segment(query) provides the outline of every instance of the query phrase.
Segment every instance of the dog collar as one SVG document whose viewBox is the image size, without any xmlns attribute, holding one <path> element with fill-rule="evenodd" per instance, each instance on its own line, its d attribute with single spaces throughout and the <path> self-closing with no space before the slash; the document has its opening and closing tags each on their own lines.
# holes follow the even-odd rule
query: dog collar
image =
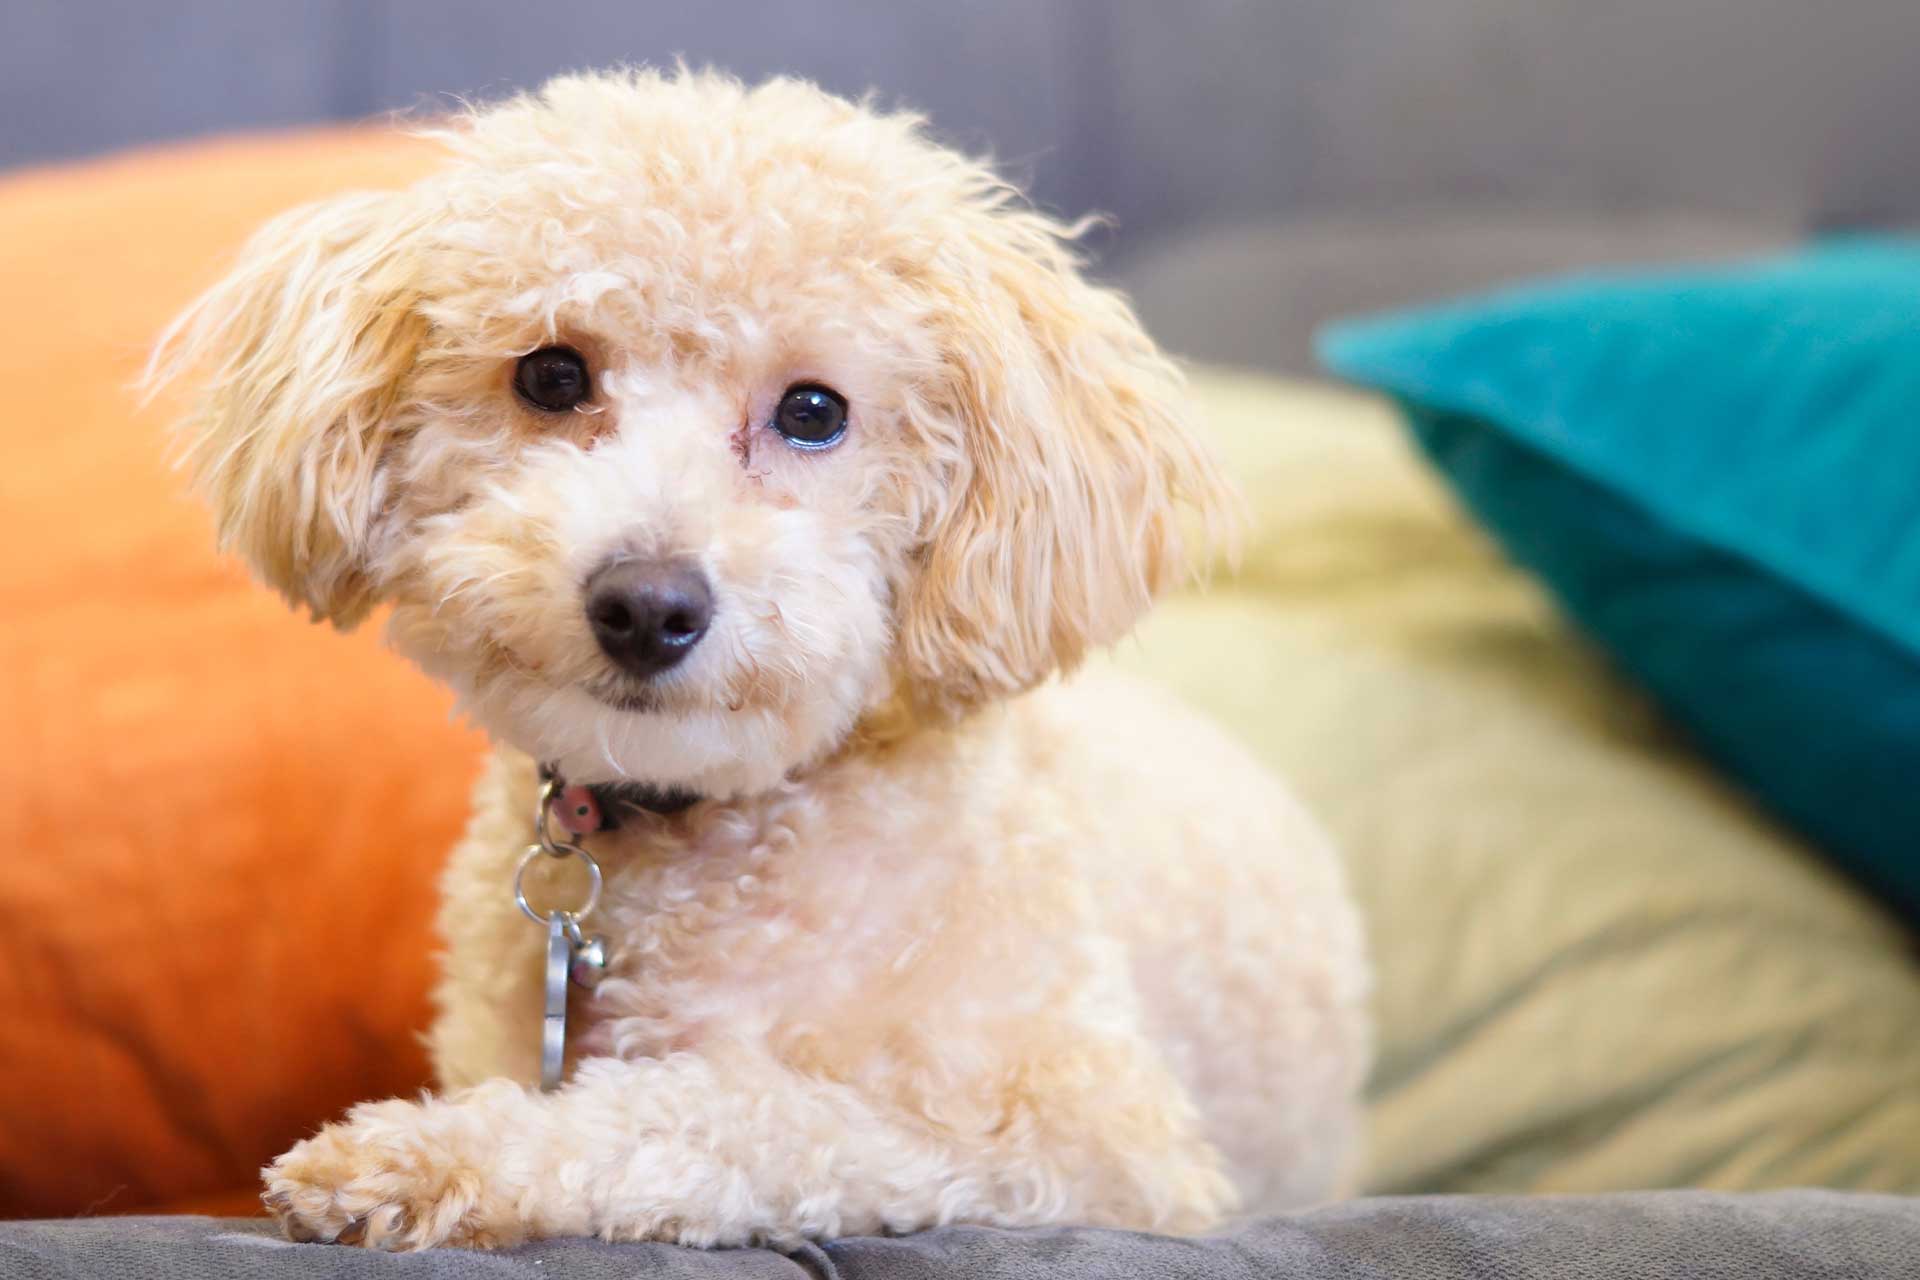
<svg viewBox="0 0 1920 1280">
<path fill-rule="evenodd" d="M 680 787 L 663 787 L 637 782 L 608 783 L 587 785 L 568 784 L 553 765 L 541 765 L 541 778 L 553 784 L 549 811 L 552 820 L 572 835 L 581 836 L 618 827 L 624 814 L 643 813 L 666 816 L 682 812 L 702 799 L 697 793 Z"/>
</svg>

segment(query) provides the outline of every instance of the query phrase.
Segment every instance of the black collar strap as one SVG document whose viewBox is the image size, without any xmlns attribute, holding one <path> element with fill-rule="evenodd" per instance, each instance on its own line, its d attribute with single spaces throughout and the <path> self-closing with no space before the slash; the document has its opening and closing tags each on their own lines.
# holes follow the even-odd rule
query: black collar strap
<svg viewBox="0 0 1920 1280">
<path fill-rule="evenodd" d="M 667 816 L 682 812 L 703 798 L 697 793 L 684 788 L 671 786 L 664 787 L 636 781 L 614 783 L 592 784 L 588 786 L 600 813 L 601 830 L 618 828 L 622 815 L 640 813 Z M 552 765 L 542 764 L 539 769 L 542 780 L 553 782 L 556 795 L 568 786 Z"/>
</svg>

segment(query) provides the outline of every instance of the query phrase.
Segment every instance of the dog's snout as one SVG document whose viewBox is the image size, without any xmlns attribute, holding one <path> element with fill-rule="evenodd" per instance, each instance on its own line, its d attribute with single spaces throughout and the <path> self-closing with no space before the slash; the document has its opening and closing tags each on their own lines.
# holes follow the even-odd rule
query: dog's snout
<svg viewBox="0 0 1920 1280">
<path fill-rule="evenodd" d="M 684 561 L 619 560 L 604 565 L 591 576 L 585 587 L 586 613 L 597 642 L 608 658 L 630 675 L 651 677 L 676 665 L 700 642 L 711 622 L 713 610 L 712 591 L 702 570 Z"/>
</svg>

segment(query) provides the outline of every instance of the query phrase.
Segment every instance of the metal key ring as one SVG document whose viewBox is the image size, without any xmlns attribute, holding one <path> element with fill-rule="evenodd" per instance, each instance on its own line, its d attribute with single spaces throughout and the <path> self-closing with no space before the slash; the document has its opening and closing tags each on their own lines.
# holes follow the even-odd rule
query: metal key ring
<svg viewBox="0 0 1920 1280">
<path fill-rule="evenodd" d="M 550 832 L 551 812 L 555 789 L 555 784 L 552 778 L 542 780 L 535 812 L 535 832 L 540 848 L 555 857 L 563 857 L 570 844 L 566 839 L 555 841 Z"/>
<path fill-rule="evenodd" d="M 600 865 L 583 847 L 568 843 L 555 843 L 552 848 L 539 844 L 529 846 L 519 861 L 514 880 L 514 895 L 516 903 L 526 916 L 536 924 L 547 925 L 553 913 L 543 914 L 534 911 L 525 893 L 524 878 L 527 868 L 539 857 L 577 857 L 583 862 L 589 874 L 589 886 L 585 902 L 574 911 L 557 913 L 575 923 L 592 913 L 600 898 L 603 880 Z"/>
</svg>

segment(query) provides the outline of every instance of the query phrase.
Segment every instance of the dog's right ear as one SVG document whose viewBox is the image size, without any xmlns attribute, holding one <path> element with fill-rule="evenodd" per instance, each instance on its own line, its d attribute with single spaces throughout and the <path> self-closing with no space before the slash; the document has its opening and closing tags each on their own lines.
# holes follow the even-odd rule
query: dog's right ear
<svg viewBox="0 0 1920 1280">
<path fill-rule="evenodd" d="M 202 379 L 197 397 L 176 428 L 182 458 L 216 515 L 222 547 L 237 552 L 291 602 L 348 628 L 376 603 L 366 566 L 386 487 L 382 475 L 396 431 L 401 387 L 426 334 L 416 283 L 424 215 L 408 192 L 351 194 L 293 210 L 263 227 L 244 248 L 234 269 L 171 324 L 156 348 L 143 381 L 149 394 L 183 375 Z"/>
</svg>

